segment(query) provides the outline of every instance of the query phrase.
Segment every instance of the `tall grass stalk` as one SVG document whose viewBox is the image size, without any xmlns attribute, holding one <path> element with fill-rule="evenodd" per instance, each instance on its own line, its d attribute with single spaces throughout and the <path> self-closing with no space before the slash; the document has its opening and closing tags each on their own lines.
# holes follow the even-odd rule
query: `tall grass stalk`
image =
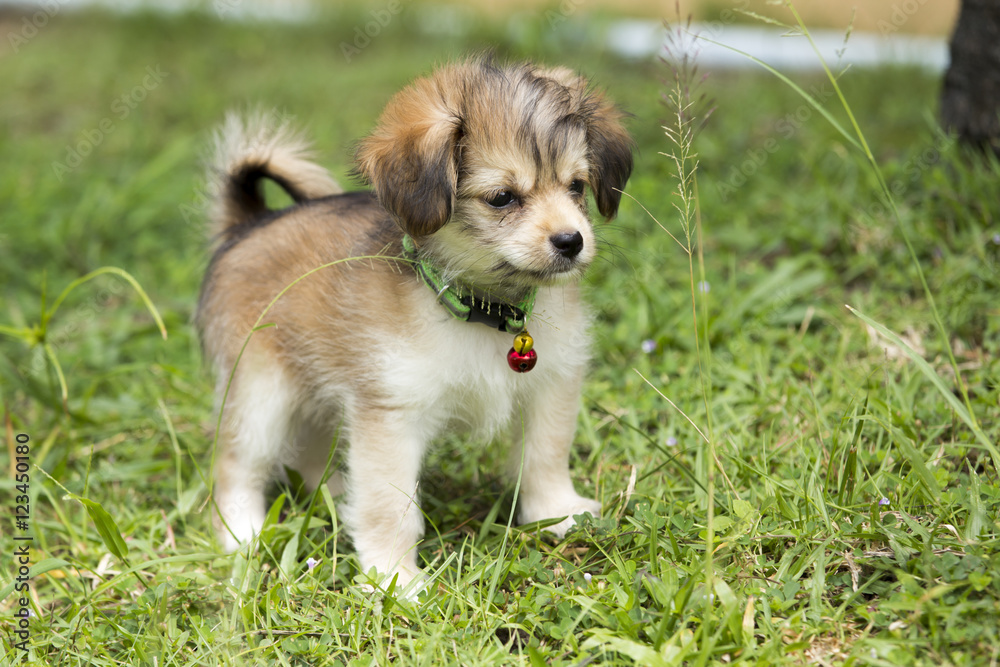
<svg viewBox="0 0 1000 667">
<path fill-rule="evenodd" d="M 671 74 L 664 100 L 671 115 L 669 124 L 662 127 L 673 149 L 660 154 L 671 160 L 675 171 L 676 189 L 673 195 L 672 205 L 677 212 L 683 235 L 683 243 L 671 234 L 687 255 L 692 322 L 701 393 L 705 414 L 705 430 L 697 429 L 703 438 L 702 461 L 707 510 L 704 564 L 705 605 L 701 633 L 699 664 L 705 664 L 712 654 L 714 639 L 713 627 L 714 575 L 714 491 L 716 452 L 711 409 L 711 350 L 707 333 L 708 284 L 705 278 L 704 256 L 702 248 L 702 228 L 697 183 L 698 155 L 694 150 L 694 140 L 712 113 L 704 98 L 695 94 L 702 79 L 698 79 L 692 40 L 685 43 L 684 37 L 690 28 L 690 18 L 686 26 L 669 29 L 666 47 Z M 701 307 L 703 331 L 699 331 L 699 303 Z"/>
<path fill-rule="evenodd" d="M 106 266 L 97 269 L 71 282 L 59 295 L 49 308 L 46 303 L 46 290 L 42 291 L 39 323 L 31 326 L 22 328 L 0 325 L 0 334 L 20 339 L 31 347 L 41 346 L 47 359 L 56 374 L 60 389 L 60 395 L 64 412 L 68 413 L 68 385 L 55 349 L 48 338 L 49 325 L 59 308 L 68 296 L 78 287 L 102 275 L 109 274 L 115 275 L 126 281 L 136 292 L 152 316 L 163 339 L 167 340 L 167 330 L 160 314 L 138 281 L 128 272 L 120 268 L 112 266 Z"/>
<path fill-rule="evenodd" d="M 958 414 L 993 458 L 994 465 L 1000 468 L 1000 451 L 989 441 L 975 416 L 967 388 L 953 350 L 948 331 L 941 317 L 921 263 L 889 186 L 835 74 L 826 61 L 803 20 L 791 0 L 783 2 L 796 21 L 794 26 L 779 24 L 786 28 L 800 32 L 809 42 L 849 121 L 852 132 L 848 132 L 815 98 L 773 67 L 749 54 L 722 43 L 699 36 L 695 37 L 731 50 L 758 64 L 788 85 L 827 120 L 849 144 L 862 153 L 868 167 L 878 183 L 879 191 L 892 213 L 892 217 L 905 245 L 920 282 L 921 287 L 930 308 L 933 321 L 943 347 L 946 352 L 955 377 L 955 382 L 963 400 L 964 409 L 955 409 Z M 939 380 L 939 376 L 931 369 L 930 380 L 948 401 L 950 391 L 941 391 L 944 386 Z M 903 349 L 912 360 L 917 358 L 916 353 L 904 344 Z M 857 310 L 848 307 L 853 314 L 865 319 Z M 919 366 L 926 375 L 930 366 Z M 743 12 L 756 18 L 763 18 L 751 12 Z M 956 401 L 949 401 L 954 408 Z"/>
<path fill-rule="evenodd" d="M 936 328 L 954 373 L 956 385 L 961 394 L 968 414 L 967 422 L 979 440 L 988 442 L 975 416 L 970 398 L 953 350 L 948 331 L 941 317 L 932 291 L 929 286 L 922 266 L 911 240 L 909 231 L 903 220 L 889 186 L 875 158 L 850 106 L 845 97 L 836 77 L 827 64 L 803 20 L 791 0 L 786 0 L 786 4 L 794 17 L 797 24 L 813 49 L 849 120 L 868 164 L 877 181 L 883 198 L 887 201 L 900 234 L 906 246 L 932 314 Z M 995 465 L 1000 469 L 1000 457 L 994 447 L 989 447 L 993 456 Z"/>
</svg>

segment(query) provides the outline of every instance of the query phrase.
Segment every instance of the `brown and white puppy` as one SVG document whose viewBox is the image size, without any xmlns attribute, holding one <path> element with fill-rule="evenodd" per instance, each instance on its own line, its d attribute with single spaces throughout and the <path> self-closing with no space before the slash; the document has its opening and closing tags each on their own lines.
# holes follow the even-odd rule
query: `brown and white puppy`
<svg viewBox="0 0 1000 667">
<path fill-rule="evenodd" d="M 442 68 L 401 91 L 389 103 L 373 132 L 356 147 L 357 169 L 375 191 L 344 193 L 324 170 L 308 160 L 302 143 L 282 127 L 230 117 L 219 135 L 214 184 L 214 220 L 218 243 L 203 285 L 197 316 L 205 351 L 218 371 L 217 399 L 223 411 L 214 492 L 221 541 L 229 551 L 253 539 L 265 517 L 265 486 L 287 466 L 298 471 L 310 487 L 321 483 L 330 449 L 337 442 L 347 444 L 344 517 L 363 568 L 397 576 L 401 587 L 420 577 L 415 551 L 424 526 L 416 492 L 422 460 L 429 444 L 448 429 L 459 427 L 486 441 L 505 429 L 514 442 L 510 472 L 520 476 L 519 519 L 524 522 L 566 517 L 549 529 L 562 536 L 579 513 L 599 514 L 600 504 L 575 493 L 568 469 L 583 376 L 588 360 L 587 315 L 576 284 L 597 250 L 584 192 L 591 190 L 601 216 L 613 218 L 632 167 L 631 143 L 617 108 L 570 70 L 498 64 L 488 57 Z M 421 258 L 448 281 L 492 303 L 516 303 L 538 289 L 528 324 L 539 360 L 531 373 L 514 373 L 507 363 L 512 335 L 451 316 L 403 254 L 403 233 L 411 236 Z M 297 203 L 285 210 L 267 210 L 261 188 L 263 178 L 277 182 Z M 326 482 L 339 493 L 340 474 Z M 256 331 L 242 347 L 255 324 L 275 324 Z"/>
</svg>

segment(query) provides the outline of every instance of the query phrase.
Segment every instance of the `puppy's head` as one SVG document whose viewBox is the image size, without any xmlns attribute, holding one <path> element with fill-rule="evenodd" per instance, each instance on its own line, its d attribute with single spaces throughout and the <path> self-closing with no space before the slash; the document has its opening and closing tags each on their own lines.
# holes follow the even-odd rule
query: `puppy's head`
<svg viewBox="0 0 1000 667">
<path fill-rule="evenodd" d="M 359 144 L 356 154 L 358 171 L 372 184 L 379 200 L 405 232 L 416 238 L 423 250 L 450 275 L 487 291 L 507 292 L 579 276 L 595 255 L 594 235 L 587 215 L 586 190 L 591 190 L 600 214 L 609 219 L 616 215 L 621 193 L 632 169 L 631 140 L 621 124 L 623 114 L 582 79 L 566 69 L 539 69 L 531 65 L 499 66 L 488 57 L 448 67 L 414 83 L 392 98 L 373 133 Z"/>
</svg>

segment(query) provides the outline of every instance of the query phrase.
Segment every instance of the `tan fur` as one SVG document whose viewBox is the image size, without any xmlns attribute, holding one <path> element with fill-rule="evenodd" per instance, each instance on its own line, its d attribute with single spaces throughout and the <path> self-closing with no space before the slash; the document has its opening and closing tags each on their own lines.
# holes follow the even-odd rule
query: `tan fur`
<svg viewBox="0 0 1000 667">
<path fill-rule="evenodd" d="M 320 484 L 323 464 L 337 434 L 346 452 L 346 500 L 343 511 L 363 568 L 399 575 L 401 585 L 420 578 L 415 551 L 422 530 L 417 481 L 425 448 L 446 429 L 460 427 L 487 439 L 510 426 L 516 445 L 511 468 L 522 476 L 521 521 L 568 517 L 553 530 L 564 533 L 576 513 L 599 512 L 599 504 L 576 495 L 569 476 L 568 461 L 587 353 L 586 314 L 575 283 L 594 256 L 595 244 L 582 187 L 590 186 L 602 215 L 612 217 L 631 169 L 631 146 L 618 110 L 567 69 L 542 70 L 529 65 L 500 66 L 485 57 L 447 67 L 403 90 L 389 102 L 374 131 L 357 146 L 357 168 L 375 192 L 341 194 L 318 166 L 302 163 L 300 144 L 269 135 L 247 142 L 234 131 L 224 145 L 267 145 L 266 160 L 255 150 L 227 152 L 215 218 L 224 235 L 205 278 L 197 318 L 205 350 L 217 369 L 219 404 L 233 375 L 223 414 L 215 490 L 221 539 L 231 551 L 261 528 L 265 487 L 287 465 L 300 470 L 310 485 Z M 515 301 L 533 287 L 539 287 L 534 314 L 528 323 L 540 359 L 534 371 L 521 375 L 506 367 L 512 335 L 452 318 L 402 257 L 402 231 L 410 232 L 425 257 L 477 297 Z M 263 176 L 308 196 L 290 210 L 259 212 L 260 201 L 241 201 L 234 193 L 255 192 Z M 236 366 L 246 338 L 257 322 L 276 325 L 254 333 Z"/>
</svg>

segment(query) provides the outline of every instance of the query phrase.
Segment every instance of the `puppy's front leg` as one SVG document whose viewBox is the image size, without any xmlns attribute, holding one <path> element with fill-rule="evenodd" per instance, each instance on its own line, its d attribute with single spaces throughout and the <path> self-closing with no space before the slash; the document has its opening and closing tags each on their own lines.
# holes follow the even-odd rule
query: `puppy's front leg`
<svg viewBox="0 0 1000 667">
<path fill-rule="evenodd" d="M 421 576 L 417 563 L 417 544 L 423 532 L 423 518 L 416 498 L 417 484 L 425 443 L 418 419 L 409 419 L 402 411 L 380 408 L 367 408 L 356 412 L 350 426 L 350 443 L 347 459 L 348 468 L 346 522 L 353 539 L 362 570 L 366 572 L 373 567 L 390 578 L 398 573 L 397 587 L 402 588 Z"/>
<path fill-rule="evenodd" d="M 573 515 L 589 513 L 600 517 L 601 503 L 585 498 L 575 492 L 569 472 L 569 455 L 574 436 L 579 405 L 580 381 L 554 384 L 537 394 L 531 402 L 523 407 L 524 421 L 515 420 L 513 431 L 515 442 L 510 462 L 510 469 L 513 479 L 521 470 L 521 482 L 519 503 L 519 518 L 521 523 L 529 523 L 551 518 L 566 517 L 563 521 L 546 529 L 561 537 L 574 524 Z"/>
</svg>

